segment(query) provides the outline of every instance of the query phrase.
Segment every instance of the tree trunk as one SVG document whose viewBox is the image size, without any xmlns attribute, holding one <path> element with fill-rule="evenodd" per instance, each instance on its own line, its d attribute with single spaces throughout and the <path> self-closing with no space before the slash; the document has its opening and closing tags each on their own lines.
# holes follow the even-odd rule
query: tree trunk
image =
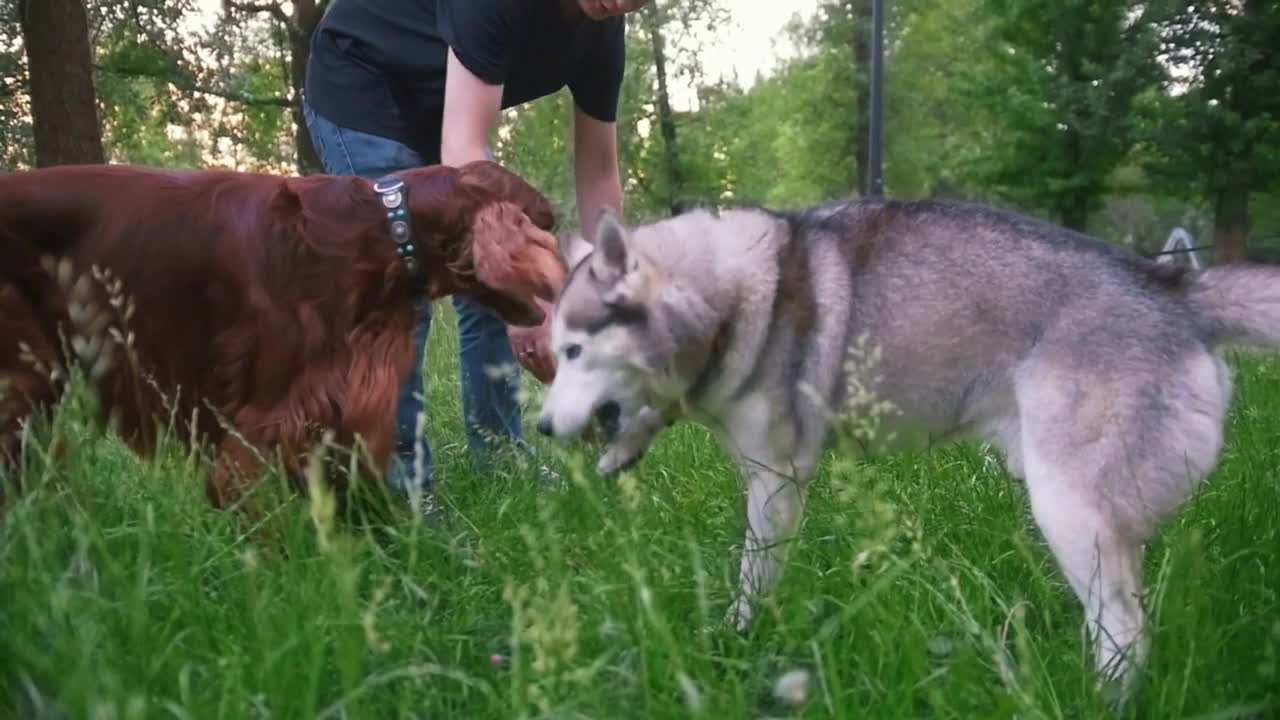
<svg viewBox="0 0 1280 720">
<path fill-rule="evenodd" d="M 302 99 L 312 38 L 315 30 L 323 16 L 329 0 L 292 0 L 292 15 L 285 12 L 282 0 L 268 0 L 264 2 L 247 2 L 240 0 L 223 0 L 224 7 L 237 12 L 267 14 L 282 25 L 288 41 L 291 115 L 295 128 L 295 166 L 300 176 L 322 172 L 322 165 L 307 129 L 302 109 Z"/>
<path fill-rule="evenodd" d="M 870 113 L 870 81 L 872 46 L 872 0 L 848 0 L 846 7 L 852 18 L 852 32 L 851 45 L 853 57 L 853 73 L 856 89 L 855 111 L 853 125 L 858 195 L 865 197 L 869 194 L 868 173 L 870 161 L 869 117 Z"/>
<path fill-rule="evenodd" d="M 323 168 L 306 125 L 302 110 L 302 97 L 310 51 L 312 36 L 324 13 L 325 0 L 293 0 L 295 27 L 289 28 L 290 50 L 290 75 L 294 104 L 292 111 L 295 127 L 296 163 L 299 174 L 304 175 L 319 173 Z"/>
<path fill-rule="evenodd" d="M 87 13 L 83 0 L 19 0 L 18 8 L 20 24 L 27 55 L 36 167 L 69 164 L 100 164 L 105 162 L 94 82 Z"/>
<path fill-rule="evenodd" d="M 1214 262 L 1219 264 L 1238 263 L 1247 260 L 1250 225 L 1249 206 L 1250 192 L 1257 182 L 1253 161 L 1257 147 L 1251 143 L 1224 155 L 1215 176 L 1214 200 Z M 1227 76 L 1225 108 L 1236 115 L 1240 127 L 1246 127 L 1264 117 L 1268 104 L 1253 84 L 1257 75 L 1264 71 L 1267 53 L 1263 50 L 1269 43 L 1259 37 L 1243 34 L 1233 39 L 1234 52 L 1253 51 L 1259 56 L 1254 62 L 1238 67 Z M 1258 0 L 1249 0 L 1238 7 L 1237 28 L 1256 27 L 1262 16 L 1262 3 Z M 1250 47 L 1249 38 L 1257 44 Z"/>
<path fill-rule="evenodd" d="M 1057 209 L 1061 224 L 1070 229 L 1080 232 L 1085 232 L 1089 216 L 1089 207 L 1096 194 L 1093 188 L 1086 184 L 1076 185 L 1058 193 Z M 1062 140 L 1064 144 L 1063 153 L 1072 172 L 1077 172 L 1083 161 L 1084 138 L 1073 126 L 1062 133 Z"/>
<path fill-rule="evenodd" d="M 683 196 L 685 184 L 679 161 L 677 134 L 673 113 L 671 109 L 667 82 L 665 44 L 657 2 L 648 4 L 644 11 L 646 26 L 651 38 L 657 86 L 657 110 L 659 127 L 664 145 L 664 156 L 669 182 L 669 205 L 672 216 L 683 212 L 684 208 Z"/>
<path fill-rule="evenodd" d="M 1080 232 L 1085 232 L 1089 215 L 1087 204 L 1087 199 L 1081 192 L 1074 192 L 1065 197 L 1063 203 L 1059 205 L 1058 214 L 1060 223 L 1067 228 Z"/>
<path fill-rule="evenodd" d="M 1219 264 L 1242 262 L 1246 260 L 1249 229 L 1250 224 L 1248 199 L 1249 195 L 1247 182 L 1229 181 L 1217 190 L 1215 201 L 1214 226 L 1214 261 Z"/>
</svg>

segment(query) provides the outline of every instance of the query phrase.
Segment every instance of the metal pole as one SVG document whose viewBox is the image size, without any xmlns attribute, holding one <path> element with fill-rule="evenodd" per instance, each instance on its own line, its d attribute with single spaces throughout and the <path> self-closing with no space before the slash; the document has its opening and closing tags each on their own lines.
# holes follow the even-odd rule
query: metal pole
<svg viewBox="0 0 1280 720">
<path fill-rule="evenodd" d="M 871 64 L 869 82 L 869 121 L 867 183 L 868 195 L 876 197 L 883 195 L 882 164 L 883 124 L 884 4 L 883 0 L 872 0 L 872 27 Z"/>
</svg>

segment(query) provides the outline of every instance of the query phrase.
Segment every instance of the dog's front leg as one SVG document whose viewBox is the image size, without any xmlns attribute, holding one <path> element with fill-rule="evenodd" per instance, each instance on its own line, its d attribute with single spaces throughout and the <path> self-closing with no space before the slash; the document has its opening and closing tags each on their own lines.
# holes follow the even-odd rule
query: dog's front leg
<svg viewBox="0 0 1280 720">
<path fill-rule="evenodd" d="M 783 467 L 775 467 L 745 458 L 740 461 L 747 481 L 747 526 L 740 566 L 740 580 L 737 597 L 727 612 L 726 621 L 732 622 L 739 632 L 745 631 L 751 622 L 754 602 L 771 590 L 781 576 L 785 560 L 787 545 L 794 535 L 802 519 L 807 477 L 799 472 L 789 472 Z"/>
<path fill-rule="evenodd" d="M 597 464 L 597 472 L 602 475 L 608 475 L 622 471 L 634 465 L 641 459 L 659 433 L 674 421 L 674 414 L 668 410 L 659 409 L 645 405 L 637 414 L 622 427 L 621 433 L 608 444 L 606 451 Z"/>
<path fill-rule="evenodd" d="M 212 471 L 206 480 L 206 496 L 213 507 L 220 509 L 228 509 L 242 502 L 248 492 L 265 470 L 264 457 L 259 448 L 255 447 L 237 431 L 221 441 Z"/>
</svg>

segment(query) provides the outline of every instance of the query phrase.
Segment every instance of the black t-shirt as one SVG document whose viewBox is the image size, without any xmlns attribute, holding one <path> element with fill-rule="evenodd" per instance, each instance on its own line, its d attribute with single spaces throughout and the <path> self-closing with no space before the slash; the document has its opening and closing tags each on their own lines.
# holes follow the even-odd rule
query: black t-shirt
<svg viewBox="0 0 1280 720">
<path fill-rule="evenodd" d="M 625 61 L 625 23 L 622 16 L 595 21 L 585 17 L 565 19 L 560 0 L 334 0 L 314 33 L 306 80 L 306 98 L 316 111 L 338 125 L 395 139 L 415 149 L 428 164 L 438 163 L 447 56 L 449 46 L 469 70 L 484 81 L 504 85 L 502 108 L 507 108 L 569 88 L 576 106 L 601 121 L 615 121 Z"/>
</svg>

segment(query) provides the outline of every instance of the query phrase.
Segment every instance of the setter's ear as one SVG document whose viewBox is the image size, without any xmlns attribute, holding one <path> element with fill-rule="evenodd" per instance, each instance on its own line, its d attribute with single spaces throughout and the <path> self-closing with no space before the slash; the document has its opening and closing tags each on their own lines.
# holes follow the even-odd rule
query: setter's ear
<svg viewBox="0 0 1280 720">
<path fill-rule="evenodd" d="M 554 301 L 564 283 L 565 273 L 559 256 L 556 238 L 549 232 L 535 225 L 517 204 L 507 202 L 494 202 L 481 207 L 472 218 L 470 251 L 476 279 L 484 288 L 497 296 L 490 303 L 509 325 L 538 325 L 543 319 L 543 312 L 536 300 Z"/>
<path fill-rule="evenodd" d="M 535 226 L 545 231 L 551 232 L 555 230 L 556 218 L 554 210 L 549 200 L 540 192 L 518 175 L 504 168 L 498 163 L 486 160 L 470 162 L 460 167 L 458 181 L 460 185 L 480 189 L 498 200 L 516 205 Z"/>
</svg>

